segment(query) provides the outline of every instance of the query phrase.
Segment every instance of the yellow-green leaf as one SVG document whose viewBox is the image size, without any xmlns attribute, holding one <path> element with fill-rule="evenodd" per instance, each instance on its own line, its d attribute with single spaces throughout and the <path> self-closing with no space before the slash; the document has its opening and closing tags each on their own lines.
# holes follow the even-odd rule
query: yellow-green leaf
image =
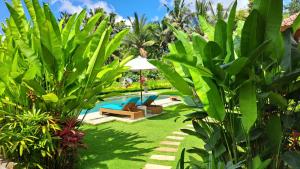
<svg viewBox="0 0 300 169">
<path fill-rule="evenodd" d="M 53 103 L 58 102 L 58 98 L 56 94 L 52 93 L 48 93 L 48 94 L 42 96 L 43 100 L 46 102 L 55 102 Z"/>
</svg>

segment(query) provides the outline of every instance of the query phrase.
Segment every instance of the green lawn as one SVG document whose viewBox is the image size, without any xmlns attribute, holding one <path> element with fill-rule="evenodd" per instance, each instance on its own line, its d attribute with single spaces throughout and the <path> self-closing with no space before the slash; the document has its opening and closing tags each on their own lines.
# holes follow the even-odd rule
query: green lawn
<svg viewBox="0 0 300 169">
<path fill-rule="evenodd" d="M 174 131 L 179 131 L 179 129 L 187 125 L 186 123 L 182 123 L 183 118 L 182 116 L 192 111 L 188 109 L 183 105 L 179 105 L 165 108 L 166 114 L 158 116 L 139 122 L 131 124 L 120 122 L 112 122 L 95 126 L 86 125 L 81 128 L 86 132 L 85 140 L 84 140 L 88 147 L 88 148 L 80 152 L 81 157 L 78 166 L 81 169 L 93 169 L 97 168 L 102 169 L 142 169 L 146 163 L 149 162 L 157 164 L 162 164 L 175 166 L 177 162 L 161 162 L 149 160 L 149 157 L 153 154 L 164 154 L 153 151 L 158 147 L 160 142 L 164 140 L 169 135 Z M 185 147 L 189 148 L 193 146 L 202 146 L 202 142 L 198 139 L 188 135 L 179 148 Z M 179 158 L 181 150 L 173 155 L 175 155 Z M 168 153 L 166 154 L 172 155 L 172 153 Z"/>
</svg>

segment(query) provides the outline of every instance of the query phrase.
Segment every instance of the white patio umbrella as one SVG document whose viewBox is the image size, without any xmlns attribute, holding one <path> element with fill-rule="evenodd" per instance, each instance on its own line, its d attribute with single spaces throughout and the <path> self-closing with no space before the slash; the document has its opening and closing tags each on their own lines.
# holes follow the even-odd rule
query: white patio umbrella
<svg viewBox="0 0 300 169">
<path fill-rule="evenodd" d="M 158 69 L 155 66 L 148 62 L 148 60 L 146 58 L 139 56 L 138 57 L 130 61 L 126 64 L 124 65 L 130 67 L 130 70 L 136 72 L 140 72 L 140 81 L 141 83 L 142 71 L 143 70 L 153 70 Z M 142 101 L 142 85 L 140 82 L 140 86 L 141 92 L 140 94 L 141 98 Z"/>
</svg>

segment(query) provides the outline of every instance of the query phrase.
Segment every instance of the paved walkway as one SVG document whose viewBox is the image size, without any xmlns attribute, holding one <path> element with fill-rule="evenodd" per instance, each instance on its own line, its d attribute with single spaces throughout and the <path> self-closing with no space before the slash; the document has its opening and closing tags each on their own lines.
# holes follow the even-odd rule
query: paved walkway
<svg viewBox="0 0 300 169">
<path fill-rule="evenodd" d="M 183 141 L 185 139 L 183 138 L 189 134 L 184 133 L 180 131 L 175 131 L 171 133 L 173 134 L 171 135 L 166 137 L 166 140 L 161 142 L 160 145 L 162 145 L 154 150 L 158 153 L 150 156 L 150 159 L 154 161 L 164 161 L 168 162 L 177 160 L 176 159 L 176 156 L 173 154 L 178 152 L 178 148 L 182 140 Z M 143 169 L 171 169 L 172 167 L 172 166 L 147 163 Z M 189 124 L 185 127 L 188 129 L 192 129 L 194 127 L 190 124 Z M 166 153 L 172 153 L 172 155 L 166 155 Z"/>
</svg>

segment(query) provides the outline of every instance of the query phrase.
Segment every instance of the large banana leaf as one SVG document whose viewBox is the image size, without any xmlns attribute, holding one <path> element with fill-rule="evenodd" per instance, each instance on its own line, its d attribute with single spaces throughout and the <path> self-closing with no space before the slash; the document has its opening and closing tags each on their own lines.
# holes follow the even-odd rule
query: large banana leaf
<svg viewBox="0 0 300 169">
<path fill-rule="evenodd" d="M 199 35 L 194 33 L 192 36 L 192 39 L 194 51 L 197 58 L 197 66 L 198 64 L 203 65 L 203 62 L 202 57 L 204 57 L 204 47 L 206 46 L 207 42 L 204 38 Z"/>
<path fill-rule="evenodd" d="M 199 74 L 196 70 L 190 69 L 196 92 L 200 99 L 204 107 L 204 110 L 208 113 L 210 117 L 214 118 L 217 120 L 222 121 L 225 117 L 225 107 L 219 91 L 215 83 L 209 78 L 200 76 Z"/>
<path fill-rule="evenodd" d="M 96 23 L 100 20 L 98 19 L 104 14 L 100 13 L 98 13 L 91 18 L 83 29 L 83 30 L 79 32 L 81 33 L 76 34 L 75 41 L 75 43 L 81 43 L 82 39 L 86 38 L 89 34 L 95 27 Z M 81 19 L 80 17 L 79 19 Z"/>
<path fill-rule="evenodd" d="M 237 1 L 235 1 L 232 7 L 228 18 L 227 27 L 227 44 L 226 42 L 227 55 L 224 61 L 225 64 L 231 62 L 234 58 L 234 52 L 233 35 L 234 27 L 236 12 L 237 5 Z"/>
<path fill-rule="evenodd" d="M 248 57 L 251 52 L 258 47 L 258 45 L 262 43 L 263 42 L 264 34 L 264 26 L 260 24 L 262 23 L 260 15 L 258 11 L 257 10 L 253 10 L 245 22 L 242 32 L 241 43 L 241 56 L 244 57 Z"/>
<path fill-rule="evenodd" d="M 226 22 L 222 20 L 218 20 L 215 27 L 214 40 L 221 48 L 222 51 L 218 59 L 224 60 L 227 54 L 226 48 L 227 44 L 227 36 L 226 29 L 227 31 L 227 26 Z"/>
<path fill-rule="evenodd" d="M 236 75 L 241 72 L 242 69 L 244 68 L 248 61 L 248 58 L 244 57 L 240 57 L 238 58 L 230 63 L 229 63 L 224 67 L 225 71 L 231 75 Z"/>
<path fill-rule="evenodd" d="M 199 24 L 201 25 L 199 25 L 201 29 L 208 38 L 208 40 L 213 40 L 214 38 L 214 27 L 207 22 L 206 20 L 203 16 L 199 16 Z"/>
<path fill-rule="evenodd" d="M 192 69 L 196 70 L 199 74 L 201 76 L 212 77 L 212 74 L 210 70 L 201 65 L 196 65 L 196 61 L 194 62 L 188 62 L 190 61 L 186 60 L 186 57 L 182 57 L 174 54 L 172 54 L 164 56 L 164 59 L 172 61 L 183 65 L 191 69 Z"/>
<path fill-rule="evenodd" d="M 274 151 L 272 152 L 277 153 L 279 150 L 282 142 L 283 136 L 282 130 L 281 119 L 277 116 L 273 116 L 272 118 L 271 116 L 268 122 L 266 127 L 266 131 L 265 131 L 268 137 L 268 140 L 270 151 Z"/>
<path fill-rule="evenodd" d="M 69 39 L 71 31 L 73 30 L 72 28 L 74 27 L 77 17 L 77 15 L 72 15 L 69 19 L 68 21 L 62 30 L 62 43 L 64 47 L 65 48 Z"/>
<path fill-rule="evenodd" d="M 281 65 L 284 70 L 288 72 L 291 72 L 292 70 L 292 40 L 293 36 L 292 31 L 293 30 L 290 29 L 286 30 L 283 34 L 285 45 L 285 52 L 283 56 L 281 61 Z"/>
<path fill-rule="evenodd" d="M 150 60 L 150 64 L 151 63 L 157 67 L 164 75 L 169 81 L 172 85 L 174 87 L 180 92 L 184 95 L 188 95 L 192 96 L 193 94 L 192 90 L 190 87 L 180 75 L 173 69 L 167 64 L 154 60 Z"/>
<path fill-rule="evenodd" d="M 104 60 L 107 60 L 108 56 L 109 58 L 113 52 L 119 47 L 121 43 L 123 38 L 129 33 L 129 29 L 124 29 L 126 30 L 123 30 L 114 36 L 114 38 L 109 42 L 107 46 L 106 53 Z"/>
<path fill-rule="evenodd" d="M 186 55 L 183 57 L 187 58 L 185 59 L 191 62 L 194 62 L 196 59 L 194 55 L 193 45 L 191 43 L 187 34 L 182 31 L 176 29 L 171 25 L 170 24 L 168 25 L 170 29 L 174 32 L 174 34 L 176 37 L 180 42 L 184 48 L 184 52 Z"/>
<path fill-rule="evenodd" d="M 242 114 L 242 123 L 246 132 L 248 133 L 255 122 L 257 118 L 257 107 L 256 90 L 256 86 L 251 82 L 246 82 L 239 90 L 239 99 L 240 111 Z"/>
<path fill-rule="evenodd" d="M 13 7 L 11 6 L 7 3 L 6 4 L 9 10 L 12 15 L 11 16 L 13 17 L 17 27 L 18 27 L 20 34 L 22 39 L 26 41 L 25 35 L 26 37 L 28 30 L 28 26 L 30 26 L 26 23 L 26 19 L 24 11 L 22 5 L 22 3 L 19 3 L 19 0 L 13 0 Z M 28 41 L 27 42 L 28 44 Z"/>
<path fill-rule="evenodd" d="M 254 0 L 254 6 L 253 8 L 257 10 L 264 19 L 265 21 L 265 39 L 267 40 L 271 40 L 271 42 L 268 47 L 267 50 L 267 54 L 271 55 L 274 59 L 280 59 L 283 53 L 284 49 L 283 40 L 280 31 L 283 15 L 283 1 L 281 0 L 263 0 L 265 1 L 258 0 Z"/>
<path fill-rule="evenodd" d="M 88 82 L 89 84 L 89 82 L 94 80 L 97 74 L 101 67 L 100 67 L 102 63 L 98 61 L 102 60 L 101 56 L 105 56 L 105 49 L 106 45 L 105 43 L 105 39 L 108 38 L 108 30 L 106 29 L 101 36 L 101 38 L 98 44 L 97 48 L 93 54 L 89 62 L 89 66 L 88 66 L 86 74 L 89 75 Z"/>
</svg>

